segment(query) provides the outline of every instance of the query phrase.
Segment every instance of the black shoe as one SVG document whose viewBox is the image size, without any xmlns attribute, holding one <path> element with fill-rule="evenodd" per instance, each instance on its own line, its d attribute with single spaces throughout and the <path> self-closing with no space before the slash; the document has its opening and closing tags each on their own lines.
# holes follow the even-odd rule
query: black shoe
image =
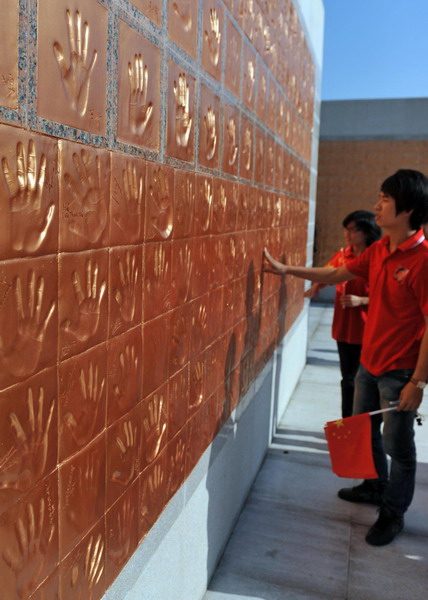
<svg viewBox="0 0 428 600">
<path fill-rule="evenodd" d="M 381 546 L 391 543 L 397 534 L 401 532 L 404 526 L 404 520 L 403 516 L 396 513 L 385 507 L 382 507 L 379 512 L 379 516 L 376 522 L 369 530 L 365 538 L 367 543 L 374 546 Z"/>
<path fill-rule="evenodd" d="M 339 490 L 338 495 L 341 499 L 352 502 L 373 504 L 379 506 L 381 502 L 384 486 L 378 483 L 374 484 L 369 481 L 365 480 L 359 485 L 351 488 L 343 488 Z"/>
</svg>

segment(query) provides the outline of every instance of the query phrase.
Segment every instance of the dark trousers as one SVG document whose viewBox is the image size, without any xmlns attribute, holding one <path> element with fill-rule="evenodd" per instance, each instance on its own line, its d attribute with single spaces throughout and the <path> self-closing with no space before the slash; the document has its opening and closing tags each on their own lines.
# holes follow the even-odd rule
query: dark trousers
<svg viewBox="0 0 428 600">
<path fill-rule="evenodd" d="M 354 380 L 360 364 L 361 344 L 351 344 L 344 342 L 337 341 L 341 373 L 342 377 L 341 384 L 342 408 L 342 416 L 343 418 L 351 416 L 353 411 L 354 385 Z"/>
</svg>

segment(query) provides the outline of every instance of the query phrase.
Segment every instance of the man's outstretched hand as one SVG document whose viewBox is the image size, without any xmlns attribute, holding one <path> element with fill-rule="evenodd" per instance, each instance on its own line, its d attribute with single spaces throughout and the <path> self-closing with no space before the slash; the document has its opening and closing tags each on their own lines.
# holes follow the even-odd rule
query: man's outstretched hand
<svg viewBox="0 0 428 600">
<path fill-rule="evenodd" d="M 265 272 L 272 273 L 278 275 L 283 275 L 287 273 L 287 266 L 282 263 L 274 259 L 270 254 L 266 247 L 264 250 L 264 256 L 263 269 Z"/>
</svg>

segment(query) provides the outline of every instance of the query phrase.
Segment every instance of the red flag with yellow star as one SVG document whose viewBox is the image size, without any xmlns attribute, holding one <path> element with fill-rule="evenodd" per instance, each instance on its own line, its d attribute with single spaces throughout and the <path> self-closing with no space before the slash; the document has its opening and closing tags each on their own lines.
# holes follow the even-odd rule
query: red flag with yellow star
<svg viewBox="0 0 428 600">
<path fill-rule="evenodd" d="M 371 420 L 370 413 L 362 414 L 341 419 L 334 421 L 327 422 L 325 426 L 325 433 L 329 449 L 333 472 L 341 477 L 370 479 L 379 478 L 373 460 L 371 434 Z"/>
</svg>

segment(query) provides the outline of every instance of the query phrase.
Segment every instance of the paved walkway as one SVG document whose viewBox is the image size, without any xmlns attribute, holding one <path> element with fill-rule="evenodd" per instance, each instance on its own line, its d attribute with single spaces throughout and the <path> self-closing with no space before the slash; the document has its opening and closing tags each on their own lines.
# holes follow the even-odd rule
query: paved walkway
<svg viewBox="0 0 428 600">
<path fill-rule="evenodd" d="M 338 358 L 334 342 L 330 339 L 331 308 L 311 307 L 310 322 L 312 333 L 307 364 L 281 423 L 263 466 L 256 480 L 204 600 L 427 600 L 428 593 L 428 420 L 416 430 L 419 462 L 415 498 L 406 516 L 405 530 L 391 544 L 382 548 L 370 547 L 364 540 L 367 529 L 376 519 L 376 507 L 356 505 L 342 501 L 337 496 L 337 489 L 353 481 L 340 479 L 332 474 L 323 431 L 324 423 L 340 415 Z M 428 417 L 428 397 L 425 397 L 425 410 Z"/>
</svg>

